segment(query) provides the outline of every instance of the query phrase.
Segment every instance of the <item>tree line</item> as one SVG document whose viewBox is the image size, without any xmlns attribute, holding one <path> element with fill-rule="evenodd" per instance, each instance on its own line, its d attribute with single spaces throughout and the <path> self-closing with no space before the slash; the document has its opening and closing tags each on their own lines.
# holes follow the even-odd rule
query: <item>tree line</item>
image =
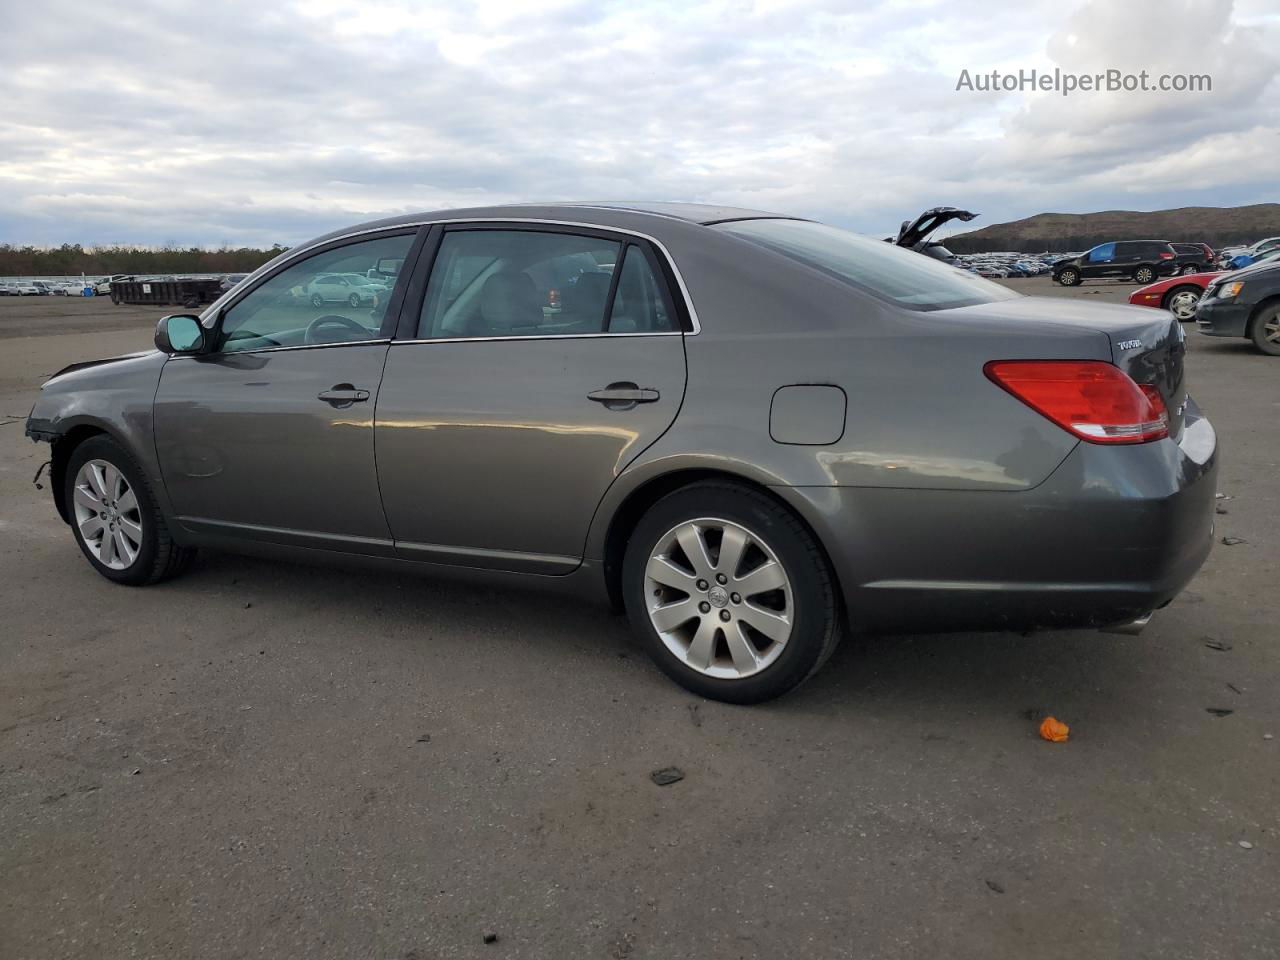
<svg viewBox="0 0 1280 960">
<path fill-rule="evenodd" d="M 65 244 L 55 247 L 18 246 L 0 243 L 0 276 L 37 276 L 133 274 L 185 274 L 250 272 L 287 249 L 278 244 L 269 249 L 221 247 L 217 249 L 165 247 L 157 248 L 123 245 L 84 247 L 79 244 Z"/>
</svg>

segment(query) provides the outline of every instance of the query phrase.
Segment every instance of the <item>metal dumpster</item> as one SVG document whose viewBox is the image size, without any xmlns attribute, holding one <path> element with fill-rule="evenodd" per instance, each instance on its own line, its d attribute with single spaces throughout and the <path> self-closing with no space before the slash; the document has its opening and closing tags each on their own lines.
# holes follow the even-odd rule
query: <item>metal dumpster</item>
<svg viewBox="0 0 1280 960">
<path fill-rule="evenodd" d="M 141 280 L 133 279 L 110 282 L 110 295 L 113 304 L 177 305 L 191 308 L 211 303 L 221 295 L 221 281 L 217 278 L 202 277 L 198 278 L 170 278 Z"/>
</svg>

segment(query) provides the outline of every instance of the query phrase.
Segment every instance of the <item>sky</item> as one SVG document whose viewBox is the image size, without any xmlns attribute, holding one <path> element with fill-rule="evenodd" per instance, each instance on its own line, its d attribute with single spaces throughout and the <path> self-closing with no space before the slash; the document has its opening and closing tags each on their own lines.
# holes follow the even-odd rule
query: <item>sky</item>
<svg viewBox="0 0 1280 960">
<path fill-rule="evenodd" d="M 1271 202 L 1280 199 L 1280 5 L 1273 0 L 1030 0 L 985 3 L 919 2 L 564 0 L 519 3 L 212 0 L 201 4 L 135 0 L 0 0 L 5 39 L 0 82 L 0 242 L 50 244 L 291 245 L 334 228 L 394 213 L 508 202 L 651 199 L 728 204 L 808 216 L 881 236 L 926 207 L 955 204 L 982 214 L 968 229 L 1040 213 Z M 961 73 L 1064 70 L 1210 74 L 1212 92 L 980 92 L 956 89 Z"/>
</svg>

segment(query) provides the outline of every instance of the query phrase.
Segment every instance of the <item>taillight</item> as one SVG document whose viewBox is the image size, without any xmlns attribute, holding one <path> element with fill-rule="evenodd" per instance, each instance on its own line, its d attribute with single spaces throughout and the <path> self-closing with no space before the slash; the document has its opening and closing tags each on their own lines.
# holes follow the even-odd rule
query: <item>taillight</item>
<svg viewBox="0 0 1280 960">
<path fill-rule="evenodd" d="M 1168 437 L 1168 415 L 1164 400 L 1153 385 L 1138 384 L 1113 364 L 1100 361 L 1011 361 L 990 361 L 983 368 L 987 377 L 1018 399 L 1080 439 L 1099 444 L 1138 444 Z"/>
<path fill-rule="evenodd" d="M 1159 258 L 1163 260 L 1174 259 L 1176 255 L 1171 252 L 1159 252 Z"/>
<path fill-rule="evenodd" d="M 554 308 L 560 306 L 560 292 L 555 287 L 548 290 L 548 306 Z"/>
</svg>

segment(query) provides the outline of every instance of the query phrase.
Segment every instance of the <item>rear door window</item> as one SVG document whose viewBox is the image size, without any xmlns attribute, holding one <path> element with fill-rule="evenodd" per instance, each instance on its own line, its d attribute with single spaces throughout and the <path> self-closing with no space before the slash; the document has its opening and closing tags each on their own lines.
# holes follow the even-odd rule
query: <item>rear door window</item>
<svg viewBox="0 0 1280 960">
<path fill-rule="evenodd" d="M 605 330 L 606 310 L 622 246 L 615 240 L 566 233 L 517 230 L 458 230 L 445 233 L 435 260 L 422 309 L 417 336 L 421 339 L 599 334 Z"/>
<path fill-rule="evenodd" d="M 629 244 L 626 249 L 609 315 L 608 333 L 639 333 L 676 332 L 677 327 L 671 306 L 667 301 L 664 288 L 658 281 L 646 252 L 637 244 Z"/>
</svg>

